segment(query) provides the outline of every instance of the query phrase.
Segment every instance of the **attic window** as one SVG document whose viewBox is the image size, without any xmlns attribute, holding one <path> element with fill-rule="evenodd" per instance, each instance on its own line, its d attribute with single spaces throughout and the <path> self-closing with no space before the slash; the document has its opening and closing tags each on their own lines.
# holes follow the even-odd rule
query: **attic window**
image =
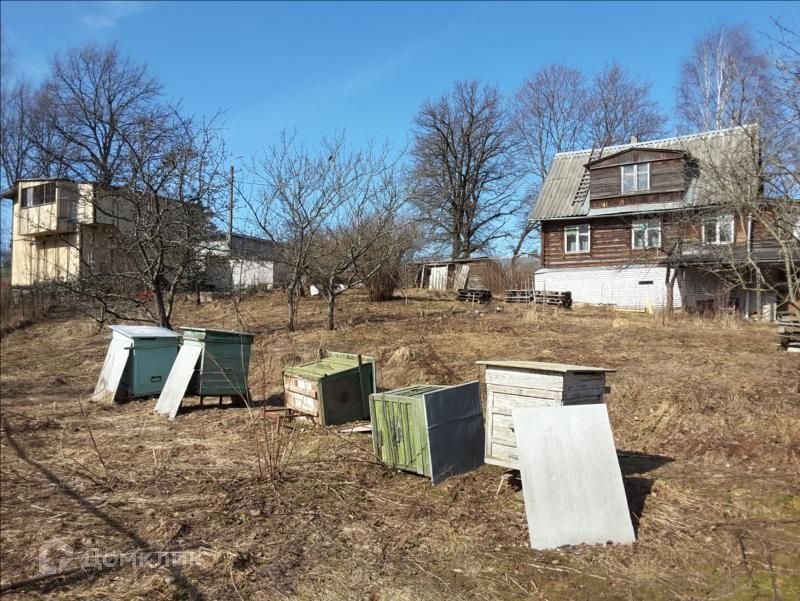
<svg viewBox="0 0 800 601">
<path fill-rule="evenodd" d="M 622 193 L 628 193 L 646 191 L 650 189 L 650 167 L 649 163 L 638 163 L 640 164 L 624 165 L 621 168 Z"/>
</svg>

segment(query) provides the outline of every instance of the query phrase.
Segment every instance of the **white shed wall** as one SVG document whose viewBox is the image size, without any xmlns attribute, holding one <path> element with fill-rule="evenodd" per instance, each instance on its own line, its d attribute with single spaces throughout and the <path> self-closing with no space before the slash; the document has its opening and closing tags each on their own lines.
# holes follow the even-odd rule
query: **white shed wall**
<svg viewBox="0 0 800 601">
<path fill-rule="evenodd" d="M 574 303 L 605 305 L 613 305 L 626 308 L 663 308 L 666 304 L 665 267 L 638 265 L 619 268 L 611 267 L 596 267 L 561 269 L 541 269 L 535 273 L 535 290 L 570 291 Z M 674 308 L 693 307 L 698 301 L 727 299 L 727 295 L 719 279 L 710 274 L 687 269 L 679 275 L 674 288 Z"/>
</svg>

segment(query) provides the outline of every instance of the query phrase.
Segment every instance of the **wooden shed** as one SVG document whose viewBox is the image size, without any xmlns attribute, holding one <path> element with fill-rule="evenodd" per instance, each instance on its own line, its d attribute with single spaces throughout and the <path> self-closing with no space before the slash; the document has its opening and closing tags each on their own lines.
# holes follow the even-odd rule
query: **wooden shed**
<svg viewBox="0 0 800 601">
<path fill-rule="evenodd" d="M 145 397 L 160 394 L 178 353 L 180 342 L 180 335 L 170 330 L 156 326 L 111 325 L 112 337 L 100 375 L 94 391 L 94 398 L 108 397 L 110 401 Z"/>
<path fill-rule="evenodd" d="M 255 335 L 243 332 L 197 327 L 183 327 L 183 344 L 156 405 L 156 412 L 175 417 L 185 395 L 203 396 L 228 396 L 234 399 L 249 399 L 248 377 L 252 343 Z"/>
<path fill-rule="evenodd" d="M 321 351 L 317 361 L 287 368 L 283 371 L 284 392 L 286 406 L 307 416 L 320 425 L 328 425 L 339 424 L 369 417 L 369 394 L 376 392 L 375 358 L 362 355 L 327 351 Z"/>
<path fill-rule="evenodd" d="M 512 412 L 516 408 L 525 408 L 602 403 L 604 394 L 608 392 L 605 382 L 605 375 L 616 370 L 603 368 L 541 362 L 500 360 L 496 361 L 477 361 L 485 367 L 486 399 L 486 429 L 485 462 L 509 468 L 519 469 L 519 457 L 517 451 Z"/>
<path fill-rule="evenodd" d="M 385 465 L 430 477 L 434 485 L 452 475 L 468 472 L 483 464 L 484 428 L 479 381 L 454 386 L 418 385 L 370 395 L 370 409 L 373 432 L 373 444 L 376 455 Z"/>
</svg>

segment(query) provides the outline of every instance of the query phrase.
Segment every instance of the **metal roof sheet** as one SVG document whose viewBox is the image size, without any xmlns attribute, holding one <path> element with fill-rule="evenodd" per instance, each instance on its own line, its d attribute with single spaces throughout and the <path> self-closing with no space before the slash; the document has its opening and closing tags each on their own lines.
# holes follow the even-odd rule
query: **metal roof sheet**
<svg viewBox="0 0 800 601">
<path fill-rule="evenodd" d="M 530 361 L 508 360 L 482 360 L 475 362 L 480 365 L 511 368 L 564 373 L 615 373 L 615 369 L 555 363 Z"/>
<path fill-rule="evenodd" d="M 177 333 L 165 328 L 154 326 L 126 325 L 110 325 L 111 330 L 129 338 L 177 338 L 181 336 Z"/>
<path fill-rule="evenodd" d="M 695 134 L 629 144 L 606 147 L 600 152 L 590 149 L 559 153 L 555 155 L 530 216 L 530 220 L 555 219 L 589 215 L 589 194 L 576 198 L 585 170 L 585 165 L 592 159 L 606 158 L 611 155 L 633 148 L 645 148 L 679 150 L 687 152 L 701 163 L 724 157 L 728 161 L 728 155 L 736 149 L 744 148 L 753 137 L 756 125 L 747 125 Z"/>
</svg>

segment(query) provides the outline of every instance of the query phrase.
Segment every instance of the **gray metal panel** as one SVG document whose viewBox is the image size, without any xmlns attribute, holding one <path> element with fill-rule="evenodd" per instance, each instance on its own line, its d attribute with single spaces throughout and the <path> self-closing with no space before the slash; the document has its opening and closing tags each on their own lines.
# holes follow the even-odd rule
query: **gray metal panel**
<svg viewBox="0 0 800 601">
<path fill-rule="evenodd" d="M 575 203 L 575 196 L 591 154 L 591 149 L 556 154 L 541 189 L 539 196 L 530 216 L 531 220 L 566 218 L 587 215 L 589 208 L 588 196 L 581 202 Z M 737 162 L 736 155 L 746 156 L 749 150 L 748 146 L 755 136 L 756 126 L 750 125 L 670 138 L 608 147 L 601 152 L 603 157 L 635 147 L 644 148 L 684 150 L 701 163 L 725 161 L 731 165 Z M 705 198 L 713 198 L 713 194 L 706 190 L 701 196 Z M 695 189 L 688 189 L 687 196 L 695 197 Z"/>
<path fill-rule="evenodd" d="M 134 339 L 139 338 L 180 338 L 179 334 L 168 329 L 155 326 L 118 325 L 111 325 L 110 329 L 126 337 Z"/>
<path fill-rule="evenodd" d="M 483 465 L 485 435 L 483 413 L 480 398 L 480 383 L 475 381 L 424 394 L 430 456 L 432 483 L 436 484 L 450 476 L 467 472 Z"/>
<path fill-rule="evenodd" d="M 167 415 L 173 420 L 176 416 L 203 349 L 201 345 L 184 345 L 179 352 L 157 402 L 155 409 L 156 413 Z"/>
<path fill-rule="evenodd" d="M 548 549 L 578 544 L 633 543 L 635 539 L 606 405 L 591 405 L 513 409 L 512 414 L 517 443 L 531 546 L 535 549 Z"/>
</svg>

